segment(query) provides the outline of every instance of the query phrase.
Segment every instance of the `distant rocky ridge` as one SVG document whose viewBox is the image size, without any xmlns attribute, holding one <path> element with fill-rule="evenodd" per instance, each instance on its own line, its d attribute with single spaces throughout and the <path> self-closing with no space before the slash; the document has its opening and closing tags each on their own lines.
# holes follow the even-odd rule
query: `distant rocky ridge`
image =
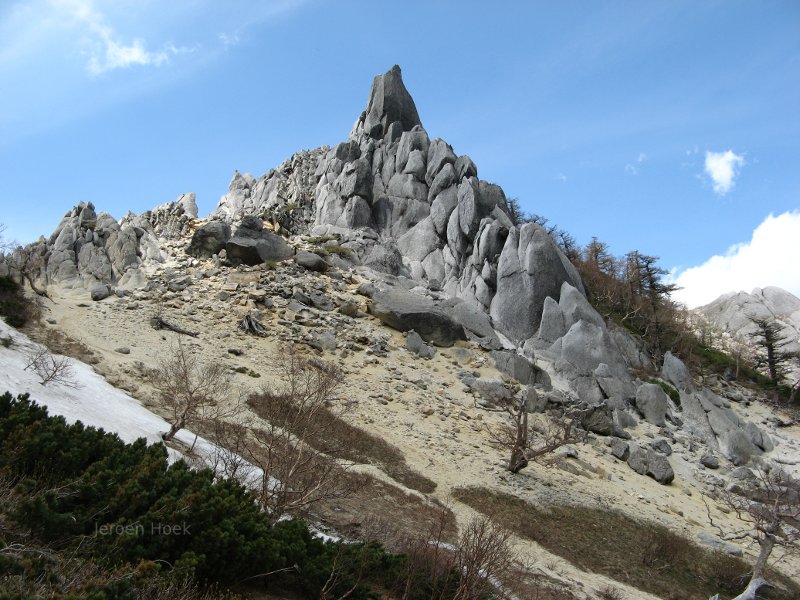
<svg viewBox="0 0 800 600">
<path fill-rule="evenodd" d="M 630 369 L 654 368 L 636 340 L 626 332 L 610 327 L 586 299 L 580 275 L 544 229 L 534 223 L 513 224 L 502 188 L 479 179 L 477 165 L 441 139 L 430 140 L 397 66 L 374 80 L 366 109 L 357 119 L 347 140 L 333 147 L 302 151 L 261 177 L 235 172 L 228 190 L 210 216 L 199 220 L 193 193 L 137 216 L 130 213 L 118 221 L 82 203 L 66 214 L 54 233 L 24 250 L 37 259 L 35 277 L 40 284 L 90 294 L 95 300 L 149 286 L 148 272 L 166 259 L 158 246 L 162 240 L 190 240 L 185 250 L 196 262 L 212 259 L 219 265 L 255 265 L 289 259 L 311 236 L 328 239 L 347 252 L 330 254 L 323 263 L 303 254 L 296 258 L 298 265 L 314 265 L 314 270 L 352 269 L 366 281 L 360 292 L 371 299 L 369 311 L 389 327 L 413 332 L 425 342 L 444 347 L 469 338 L 491 353 L 499 370 L 543 394 L 532 410 L 563 406 L 565 402 L 582 407 L 585 427 L 603 436 L 616 436 L 619 453 L 634 470 L 668 484 L 674 476 L 666 458 L 624 440 L 642 419 L 668 435 L 682 427 L 739 465 L 771 448 L 771 440 L 755 424 L 740 422 L 727 399 L 695 387 L 680 361 L 669 354 L 661 377 L 681 391 L 681 405 L 676 405 L 657 385 L 634 378 Z M 551 376 L 565 382 L 571 391 L 568 399 L 551 393 Z M 503 393 L 495 381 L 476 381 L 470 384 Z M 13 256 L 0 269 L 13 269 Z"/>
<path fill-rule="evenodd" d="M 732 337 L 738 337 L 745 340 L 758 329 L 750 318 L 775 319 L 782 327 L 784 339 L 793 340 L 785 349 L 790 352 L 800 352 L 800 299 L 782 288 L 771 286 L 763 288 L 755 288 L 749 293 L 742 291 L 725 294 L 712 302 L 694 310 L 723 332 Z"/>
</svg>

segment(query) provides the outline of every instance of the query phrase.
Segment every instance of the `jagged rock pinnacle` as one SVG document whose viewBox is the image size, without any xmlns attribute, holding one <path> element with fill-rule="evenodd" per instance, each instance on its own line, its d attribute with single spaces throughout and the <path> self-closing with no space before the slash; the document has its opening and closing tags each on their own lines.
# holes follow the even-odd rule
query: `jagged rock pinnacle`
<svg viewBox="0 0 800 600">
<path fill-rule="evenodd" d="M 413 99 L 403 83 L 401 71 L 399 65 L 394 65 L 387 73 L 375 77 L 371 90 L 369 99 L 364 118 L 364 132 L 374 139 L 381 139 L 392 123 L 397 122 L 401 123 L 402 131 L 408 131 L 417 125 L 422 125 Z"/>
</svg>

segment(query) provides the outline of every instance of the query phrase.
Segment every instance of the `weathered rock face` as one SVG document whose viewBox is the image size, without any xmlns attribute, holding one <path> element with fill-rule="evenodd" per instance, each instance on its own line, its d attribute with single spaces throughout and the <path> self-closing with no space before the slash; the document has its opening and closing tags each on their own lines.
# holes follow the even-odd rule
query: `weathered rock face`
<svg viewBox="0 0 800 600">
<path fill-rule="evenodd" d="M 686 366 L 676 357 L 667 351 L 661 377 L 678 389 L 680 393 L 681 416 L 686 430 L 704 441 L 710 449 L 722 451 L 735 465 L 745 464 L 753 457 L 773 449 L 773 443 L 770 436 L 753 423 L 743 421 L 731 408 L 730 402 L 705 388 L 697 388 L 692 381 L 690 374 Z"/>
<path fill-rule="evenodd" d="M 468 156 L 460 156 L 442 139 L 430 139 L 422 124 L 413 99 L 405 87 L 399 66 L 374 79 L 365 111 L 357 119 L 347 140 L 336 146 L 301 152 L 260 178 L 236 172 L 212 217 L 232 224 L 251 214 L 267 220 L 275 231 L 293 233 L 311 231 L 315 235 L 338 234 L 352 252 L 350 260 L 393 275 L 404 275 L 433 289 L 459 299 L 490 317 L 491 335 L 476 335 L 487 349 L 502 346 L 494 331 L 499 331 L 512 342 L 520 344 L 537 332 L 546 297 L 558 300 L 563 281 L 582 292 L 579 275 L 547 233 L 534 223 L 518 228 L 511 221 L 505 196 L 501 187 L 478 179 L 478 169 Z"/>
<path fill-rule="evenodd" d="M 143 215 L 151 224 L 156 235 L 167 238 L 177 239 L 188 235 L 192 222 L 198 218 L 198 208 L 196 202 L 196 196 L 194 192 L 189 192 L 181 196 L 173 202 L 160 205 Z"/>
<path fill-rule="evenodd" d="M 314 221 L 314 197 L 317 178 L 315 174 L 319 160 L 328 149 L 324 147 L 316 149 L 298 152 L 279 166 L 257 179 L 248 173 L 242 175 L 237 171 L 230 182 L 228 191 L 220 200 L 217 207 L 211 216 L 229 222 L 238 222 L 246 215 L 255 215 L 271 223 L 273 228 L 290 233 L 305 232 Z"/>
<path fill-rule="evenodd" d="M 110 214 L 104 212 L 96 213 L 94 205 L 80 203 L 67 213 L 49 238 L 43 238 L 26 248 L 24 252 L 35 259 L 31 262 L 36 266 L 35 278 L 41 287 L 58 286 L 65 289 L 84 289 L 96 297 L 102 295 L 99 290 L 111 284 L 124 288 L 137 287 L 146 280 L 139 270 L 151 263 L 163 262 L 164 258 L 160 250 L 152 219 L 153 211 L 137 216 L 130 213 L 117 222 Z M 157 215 L 185 213 L 188 202 L 179 201 L 161 207 Z M 16 257 L 12 256 L 11 264 L 19 264 L 23 253 L 17 250 Z"/>
<path fill-rule="evenodd" d="M 412 277 L 491 314 L 493 327 L 517 343 L 531 337 L 538 328 L 545 299 L 549 296 L 558 299 L 563 281 L 582 291 L 581 278 L 547 233 L 535 223 L 516 228 L 509 218 L 505 195 L 500 187 L 480 180 L 474 163 L 468 156 L 458 156 L 450 145 L 439 139 L 431 140 L 422 126 L 414 104 L 402 81 L 400 69 L 396 67 L 375 79 L 367 108 L 357 121 L 348 140 L 329 150 L 317 166 L 315 234 L 324 234 L 364 228 L 377 232 L 378 241 L 393 240 Z"/>
<path fill-rule="evenodd" d="M 591 306 L 582 293 L 565 281 L 562 285 L 558 303 L 551 297 L 545 299 L 541 315 L 541 325 L 532 343 L 542 355 L 552 360 L 556 369 L 569 381 L 582 399 L 588 402 L 601 402 L 613 397 L 628 400 L 633 398 L 636 392 L 624 358 L 598 312 Z"/>
</svg>

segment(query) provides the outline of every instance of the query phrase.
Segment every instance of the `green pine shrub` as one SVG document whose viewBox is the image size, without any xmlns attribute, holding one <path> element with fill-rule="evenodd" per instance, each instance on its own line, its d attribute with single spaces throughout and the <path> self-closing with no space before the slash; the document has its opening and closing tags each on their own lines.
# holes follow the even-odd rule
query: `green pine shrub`
<svg viewBox="0 0 800 600">
<path fill-rule="evenodd" d="M 12 491 L 0 495 L 14 500 L 0 503 L 0 520 L 5 526 L 0 536 L 7 547 L 18 537 L 30 545 L 48 550 L 37 556 L 6 554 L 0 557 L 0 570 L 11 578 L 0 582 L 0 598 L 10 597 L 5 592 L 30 586 L 28 597 L 79 598 L 134 598 L 141 586 L 172 585 L 177 581 L 194 591 L 239 585 L 265 573 L 273 573 L 265 582 L 308 598 L 318 598 L 327 583 L 331 598 L 347 594 L 354 600 L 367 600 L 381 597 L 375 590 L 403 591 L 408 580 L 408 557 L 390 554 L 378 543 L 326 543 L 312 535 L 303 520 L 283 520 L 271 526 L 251 492 L 234 479 L 218 479 L 210 469 L 192 471 L 183 460 L 169 464 L 164 445 L 147 445 L 143 438 L 127 445 L 114 434 L 52 416 L 25 395 L 14 398 L 8 392 L 0 397 L 0 485 L 13 481 Z M 444 583 L 431 583 L 431 578 L 417 577 L 412 581 L 410 599 L 431 597 L 431 590 L 443 590 L 457 583 L 457 577 L 446 578 Z M 81 589 L 74 593 L 44 594 L 51 582 L 56 590 L 65 572 L 81 571 Z M 222 598 L 218 595 L 197 591 L 197 598 Z"/>
</svg>

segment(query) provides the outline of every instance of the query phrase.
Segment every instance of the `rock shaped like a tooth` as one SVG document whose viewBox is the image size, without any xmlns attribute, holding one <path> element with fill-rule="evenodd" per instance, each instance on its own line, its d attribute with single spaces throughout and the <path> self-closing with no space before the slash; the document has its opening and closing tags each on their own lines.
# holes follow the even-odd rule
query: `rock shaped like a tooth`
<svg viewBox="0 0 800 600">
<path fill-rule="evenodd" d="M 366 135 L 375 138 L 382 138 L 384 134 L 389 132 L 389 126 L 398 121 L 405 132 L 422 123 L 421 122 L 414 101 L 404 85 L 400 67 L 395 64 L 386 74 L 375 76 L 363 122 L 363 130 Z"/>
</svg>

